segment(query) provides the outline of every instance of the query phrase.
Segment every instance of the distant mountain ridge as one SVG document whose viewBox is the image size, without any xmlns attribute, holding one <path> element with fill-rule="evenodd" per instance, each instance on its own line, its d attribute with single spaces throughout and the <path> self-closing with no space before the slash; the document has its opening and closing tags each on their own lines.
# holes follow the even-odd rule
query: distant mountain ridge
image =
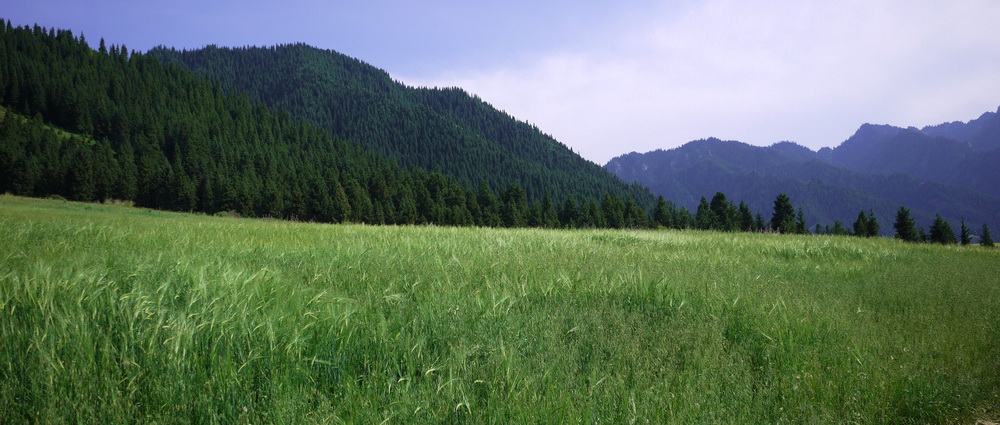
<svg viewBox="0 0 1000 425">
<path fill-rule="evenodd" d="M 944 137 L 963 142 L 967 142 L 974 150 L 983 152 L 1000 149 L 1000 129 L 1000 107 L 996 112 L 986 112 L 976 119 L 966 122 L 957 121 L 924 127 L 921 131 L 927 135 Z"/>
<path fill-rule="evenodd" d="M 920 225 L 927 226 L 937 213 L 956 224 L 963 216 L 969 224 L 1000 223 L 1000 154 L 1000 150 L 991 147 L 1000 145 L 1000 114 L 989 112 L 967 123 L 954 122 L 922 129 L 866 124 L 838 147 L 821 149 L 817 152 L 791 142 L 781 142 L 768 147 L 758 147 L 739 142 L 710 139 L 694 141 L 674 149 L 622 155 L 607 162 L 605 168 L 627 181 L 640 183 L 682 206 L 693 209 L 702 196 L 709 198 L 719 190 L 734 200 L 745 200 L 751 208 L 770 214 L 773 200 L 778 193 L 787 192 L 797 206 L 802 206 L 810 224 L 832 224 L 836 219 L 849 226 L 860 210 L 873 210 L 881 223 L 883 234 L 891 234 L 895 210 L 901 205 L 909 207 Z"/>
<path fill-rule="evenodd" d="M 390 157 L 406 168 L 438 169 L 472 188 L 485 181 L 496 191 L 516 182 L 523 187 L 530 201 L 540 200 L 546 193 L 560 201 L 566 196 L 599 199 L 606 193 L 632 198 L 645 208 L 652 208 L 653 196 L 645 187 L 627 184 L 528 123 L 516 119 L 458 88 L 434 89 L 409 87 L 392 79 L 385 71 L 346 55 L 301 44 L 269 47 L 223 48 L 212 46 L 187 52 L 158 47 L 147 54 L 166 63 L 179 65 L 220 84 L 230 92 L 246 93 L 250 99 L 310 121 L 330 132 L 335 137 L 351 140 L 378 154 Z"/>
<path fill-rule="evenodd" d="M 996 165 L 1000 157 L 1000 149 L 980 150 L 991 146 L 995 140 L 1000 140 L 1000 125 L 996 129 L 992 137 L 980 130 L 968 131 L 969 127 L 962 127 L 952 123 L 947 131 L 931 130 L 906 129 L 890 126 L 865 124 L 852 136 L 835 149 L 826 149 L 819 152 L 818 157 L 832 164 L 858 172 L 878 174 L 900 173 L 945 184 L 968 188 L 1000 197 L 1000 169 Z M 970 135 L 965 141 L 946 137 L 948 133 Z"/>
</svg>

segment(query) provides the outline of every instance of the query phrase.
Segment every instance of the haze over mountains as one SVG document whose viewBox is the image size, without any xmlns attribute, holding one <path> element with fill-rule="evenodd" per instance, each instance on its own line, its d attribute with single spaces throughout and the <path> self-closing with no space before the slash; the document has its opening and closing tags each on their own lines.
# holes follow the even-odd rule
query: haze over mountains
<svg viewBox="0 0 1000 425">
<path fill-rule="evenodd" d="M 963 216 L 971 226 L 984 222 L 995 223 L 1000 219 L 1000 162 L 1000 113 L 988 112 L 971 121 L 946 123 L 921 129 L 865 124 L 853 135 L 835 148 L 824 148 L 817 152 L 790 142 L 783 142 L 767 147 L 757 147 L 738 142 L 713 139 L 694 141 L 675 149 L 622 155 L 609 161 L 605 168 L 627 181 L 641 183 L 685 207 L 692 208 L 702 196 L 710 198 L 717 191 L 722 191 L 732 199 L 744 199 L 752 209 L 767 211 L 777 192 L 787 192 L 796 205 L 803 207 L 808 223 L 830 225 L 837 220 L 849 226 L 860 210 L 873 210 L 881 223 L 883 234 L 891 234 L 895 210 L 901 205 L 912 209 L 919 225 L 926 227 L 937 213 L 956 224 Z"/>
</svg>

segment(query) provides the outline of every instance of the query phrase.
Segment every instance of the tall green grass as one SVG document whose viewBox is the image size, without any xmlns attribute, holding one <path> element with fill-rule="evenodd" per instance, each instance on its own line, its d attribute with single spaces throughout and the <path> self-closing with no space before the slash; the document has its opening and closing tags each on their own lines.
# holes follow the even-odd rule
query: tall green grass
<svg viewBox="0 0 1000 425">
<path fill-rule="evenodd" d="M 668 231 L 569 231 L 327 225 L 185 215 L 116 206 L 83 204 L 2 196 L 0 200 L 0 417 L 4 423 L 748 423 L 970 423 L 995 416 L 1000 405 L 1000 250 L 906 244 L 892 240 Z"/>
</svg>

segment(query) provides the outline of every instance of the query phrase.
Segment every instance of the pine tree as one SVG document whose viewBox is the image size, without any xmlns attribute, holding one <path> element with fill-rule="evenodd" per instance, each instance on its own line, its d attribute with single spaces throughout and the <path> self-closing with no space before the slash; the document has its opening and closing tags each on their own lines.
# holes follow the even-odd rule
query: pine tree
<svg viewBox="0 0 1000 425">
<path fill-rule="evenodd" d="M 807 224 L 805 222 L 803 209 L 800 207 L 797 214 L 796 218 L 795 227 L 795 232 L 799 234 L 808 234 Z"/>
<path fill-rule="evenodd" d="M 771 230 L 782 233 L 789 233 L 793 231 L 795 224 L 795 210 L 788 197 L 785 193 L 781 193 L 776 198 L 774 202 L 774 211 L 771 220 Z"/>
<path fill-rule="evenodd" d="M 541 202 L 540 213 L 540 227 L 551 228 L 555 228 L 559 227 L 559 220 L 558 213 L 554 206 L 550 197 L 546 191 Z"/>
<path fill-rule="evenodd" d="M 624 206 L 626 228 L 639 229 L 648 227 L 648 215 L 635 201 L 630 194 Z"/>
<path fill-rule="evenodd" d="M 868 217 L 863 210 L 860 211 L 857 219 L 853 224 L 853 236 L 863 237 L 867 236 L 868 226 L 868 222 L 867 224 Z"/>
<path fill-rule="evenodd" d="M 971 244 L 971 236 L 970 231 L 965 222 L 963 217 L 961 218 L 960 235 L 960 241 L 961 245 L 965 246 Z"/>
<path fill-rule="evenodd" d="M 502 222 L 496 198 L 493 192 L 490 188 L 486 180 L 481 180 L 479 188 L 476 197 L 478 203 L 481 211 L 483 225 L 491 227 L 495 227 L 500 226 Z"/>
<path fill-rule="evenodd" d="M 580 215 L 578 226 L 584 228 L 600 228 L 605 227 L 606 224 L 598 202 L 592 199 L 588 198 L 584 202 L 581 211 L 581 217 Z"/>
<path fill-rule="evenodd" d="M 723 192 L 717 192 L 713 197 L 710 203 L 710 208 L 714 218 L 714 229 L 725 231 L 734 231 L 737 227 L 736 219 L 737 213 L 735 209 L 727 199 Z"/>
<path fill-rule="evenodd" d="M 578 227 L 578 220 L 580 215 L 580 211 L 574 195 L 570 194 L 567 195 L 562 208 L 559 213 L 559 219 L 563 227 L 571 228 Z"/>
<path fill-rule="evenodd" d="M 601 202 L 601 209 L 607 227 L 617 229 L 625 226 L 625 206 L 621 199 L 608 193 L 607 192 Z"/>
<path fill-rule="evenodd" d="M 669 206 L 662 195 L 660 195 L 657 200 L 657 204 L 654 208 L 652 220 L 654 225 L 657 225 L 665 227 L 671 227 L 671 214 Z"/>
<path fill-rule="evenodd" d="M 692 227 L 692 219 L 690 211 L 686 207 L 682 207 L 677 210 L 673 223 L 675 229 L 688 229 Z"/>
<path fill-rule="evenodd" d="M 910 215 L 910 210 L 902 206 L 897 211 L 896 219 L 894 224 L 895 234 L 895 238 L 910 242 L 918 242 L 919 238 L 914 221 Z"/>
<path fill-rule="evenodd" d="M 736 230 L 747 232 L 752 232 L 756 230 L 756 224 L 754 220 L 754 216 L 745 202 L 741 201 L 738 208 L 738 229 Z"/>
<path fill-rule="evenodd" d="M 946 221 L 938 214 L 933 222 L 930 233 L 930 240 L 933 243 L 948 244 L 953 244 L 957 242 L 954 233 L 950 224 Z"/>
<path fill-rule="evenodd" d="M 764 220 L 760 212 L 757 212 L 755 216 L 754 225 L 754 231 L 763 231 L 767 230 L 767 224 Z"/>
<path fill-rule="evenodd" d="M 501 216 L 503 223 L 506 227 L 523 227 L 527 225 L 530 211 L 525 192 L 518 183 L 514 182 L 508 188 L 501 196 Z"/>
<path fill-rule="evenodd" d="M 717 220 L 706 197 L 701 197 L 694 219 L 696 229 L 705 230 L 715 229 L 717 226 Z"/>
<path fill-rule="evenodd" d="M 352 214 L 352 209 L 347 195 L 345 190 L 341 184 L 337 182 L 333 189 L 331 209 L 332 221 L 337 222 L 344 222 L 350 219 Z"/>
<path fill-rule="evenodd" d="M 994 242 L 991 237 L 988 226 L 985 222 L 982 226 L 982 233 L 980 236 L 980 242 L 981 246 L 988 247 L 994 247 Z"/>
<path fill-rule="evenodd" d="M 868 237 L 875 237 L 879 236 L 880 226 L 872 210 L 870 210 L 866 221 L 865 236 Z"/>
</svg>

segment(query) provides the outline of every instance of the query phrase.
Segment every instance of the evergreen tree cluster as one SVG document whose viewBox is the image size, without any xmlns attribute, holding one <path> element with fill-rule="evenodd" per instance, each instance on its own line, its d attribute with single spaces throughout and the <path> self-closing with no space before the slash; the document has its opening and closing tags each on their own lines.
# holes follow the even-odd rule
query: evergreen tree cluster
<svg viewBox="0 0 1000 425">
<path fill-rule="evenodd" d="M 970 228 L 966 225 L 964 217 L 961 221 L 960 236 L 957 240 L 951 225 L 938 214 L 931 225 L 928 233 L 922 229 L 918 229 L 910 214 L 910 210 L 902 206 L 898 210 L 894 225 L 895 233 L 895 238 L 910 242 L 925 242 L 943 244 L 952 244 L 961 243 L 962 246 L 972 244 L 973 238 Z M 994 244 L 990 234 L 988 225 L 983 223 L 979 237 L 980 244 L 985 247 L 992 247 Z"/>
<path fill-rule="evenodd" d="M 761 213 L 752 211 L 743 200 L 737 205 L 729 201 L 723 192 L 717 192 L 710 201 L 702 197 L 694 214 L 682 207 L 678 208 L 667 202 L 660 196 L 651 216 L 653 226 L 681 229 L 685 228 L 731 232 L 769 232 L 799 234 L 809 234 L 802 209 L 797 214 L 788 196 L 782 192 L 775 200 L 775 209 L 770 221 L 765 221 Z"/>
<path fill-rule="evenodd" d="M 853 235 L 861 237 L 875 237 L 879 236 L 880 226 L 873 211 L 869 210 L 867 214 L 862 210 L 859 213 L 858 217 L 853 225 Z"/>
<path fill-rule="evenodd" d="M 269 47 L 224 48 L 209 46 L 201 49 L 180 51 L 162 47 L 151 50 L 148 55 L 167 63 L 179 65 L 220 84 L 229 92 L 247 94 L 251 100 L 308 120 L 336 137 L 354 141 L 376 154 L 391 158 L 406 168 L 437 169 L 473 190 L 483 179 L 496 192 L 518 182 L 530 202 L 539 202 L 547 195 L 560 200 L 571 194 L 578 199 L 602 199 L 606 193 L 623 200 L 631 199 L 643 209 L 653 208 L 654 197 L 648 189 L 639 184 L 626 184 L 601 167 L 584 159 L 534 126 L 516 119 L 458 88 L 412 88 L 395 81 L 384 71 L 345 55 L 300 44 Z"/>
<path fill-rule="evenodd" d="M 0 87 L 0 191 L 29 196 L 58 195 L 81 202 L 112 199 L 131 200 L 140 206 L 183 211 L 226 212 L 252 217 L 269 217 L 327 222 L 360 222 L 376 224 L 419 224 L 563 227 L 646 227 L 649 222 L 644 207 L 632 197 L 606 191 L 602 197 L 579 198 L 567 193 L 559 205 L 546 193 L 530 203 L 526 191 L 515 181 L 497 191 L 483 178 L 477 192 L 437 170 L 429 172 L 421 168 L 403 169 L 394 161 L 371 153 L 352 142 L 331 137 L 328 132 L 306 121 L 253 102 L 245 95 L 233 94 L 183 69 L 117 46 L 106 46 L 102 39 L 96 51 L 70 31 L 12 26 L 6 21 L 0 25 L 0 69 L 5 77 Z"/>
</svg>

